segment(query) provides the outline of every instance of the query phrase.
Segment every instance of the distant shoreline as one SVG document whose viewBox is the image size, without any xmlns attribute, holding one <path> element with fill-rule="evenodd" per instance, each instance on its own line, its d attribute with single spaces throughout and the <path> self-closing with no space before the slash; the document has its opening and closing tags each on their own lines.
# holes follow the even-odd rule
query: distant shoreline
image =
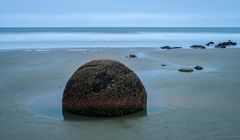
<svg viewBox="0 0 240 140">
<path fill-rule="evenodd" d="M 187 33 L 196 32 L 219 33 L 240 33 L 240 27 L 0 27 L 0 33 L 22 33 L 31 32 L 29 33 L 36 32 L 99 32 L 110 33 L 114 32 L 119 33 L 123 33 L 136 32 L 134 33 L 143 32 L 183 32 Z"/>
</svg>

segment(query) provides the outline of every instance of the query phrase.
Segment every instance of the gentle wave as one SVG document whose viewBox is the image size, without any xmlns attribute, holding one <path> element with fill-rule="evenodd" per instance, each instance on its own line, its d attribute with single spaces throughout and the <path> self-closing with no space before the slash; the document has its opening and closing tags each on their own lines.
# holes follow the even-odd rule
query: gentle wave
<svg viewBox="0 0 240 140">
<path fill-rule="evenodd" d="M 236 33 L 156 33 L 152 32 L 130 33 L 120 33 L 122 34 L 116 33 L 59 33 L 47 32 L 45 33 L 0 33 L 0 49 L 7 48 L 11 49 L 20 48 L 25 48 L 23 49 L 32 48 L 77 48 L 100 47 L 158 47 L 166 45 L 175 46 L 180 46 L 184 48 L 188 48 L 191 45 L 197 44 L 204 45 L 209 41 L 213 41 L 217 43 L 230 40 L 237 42 L 240 42 L 240 34 Z"/>
<path fill-rule="evenodd" d="M 146 40 L 152 41 L 157 40 L 161 41 L 162 40 L 178 40 L 182 41 L 186 40 L 223 40 L 232 39 L 239 40 L 240 38 L 240 34 L 228 34 L 220 33 L 222 34 L 212 33 L 143 33 L 133 34 L 129 33 L 125 34 L 116 34 L 96 33 L 19 33 L 15 34 L 0 34 L 0 42 L 26 41 L 36 42 L 41 41 L 139 41 Z"/>
</svg>

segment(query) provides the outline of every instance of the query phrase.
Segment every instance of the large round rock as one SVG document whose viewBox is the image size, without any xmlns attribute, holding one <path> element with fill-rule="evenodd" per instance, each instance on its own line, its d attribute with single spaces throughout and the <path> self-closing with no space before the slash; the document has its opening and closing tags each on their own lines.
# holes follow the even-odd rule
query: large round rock
<svg viewBox="0 0 240 140">
<path fill-rule="evenodd" d="M 94 60 L 83 65 L 73 74 L 66 85 L 64 92 L 62 101 L 63 109 L 66 110 L 84 115 L 101 116 L 116 116 L 128 114 L 143 110 L 146 108 L 147 98 L 147 94 L 144 87 L 142 83 L 136 74 L 131 70 L 120 62 L 111 60 Z"/>
</svg>

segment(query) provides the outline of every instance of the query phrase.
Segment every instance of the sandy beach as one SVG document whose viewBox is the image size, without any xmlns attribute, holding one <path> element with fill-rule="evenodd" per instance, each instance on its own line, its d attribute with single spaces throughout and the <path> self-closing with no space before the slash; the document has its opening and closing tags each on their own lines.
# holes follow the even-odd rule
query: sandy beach
<svg viewBox="0 0 240 140">
<path fill-rule="evenodd" d="M 91 48 L 89 49 L 76 49 L 10 50 L 0 50 L 0 139 L 39 140 L 46 139 L 70 140 L 79 139 L 90 140 L 97 139 L 108 140 L 117 139 L 134 140 L 143 139 L 154 140 L 158 139 L 199 140 L 209 139 L 214 140 L 240 140 L 240 85 L 240 66 L 239 62 L 240 58 L 240 49 L 203 49 L 205 50 L 191 49 L 161 50 L 154 48 Z M 98 118 L 77 116 L 62 112 L 61 107 L 61 97 L 67 81 L 76 69 L 81 65 L 95 59 L 112 59 L 120 61 L 133 70 L 140 78 L 145 86 L 148 96 L 147 112 L 145 113 L 120 117 Z M 202 71 L 195 70 L 191 73 L 183 73 L 178 71 L 179 67 L 186 66 L 193 67 L 198 65 L 204 68 Z M 135 54 L 138 58 L 125 58 L 130 54 Z"/>
</svg>

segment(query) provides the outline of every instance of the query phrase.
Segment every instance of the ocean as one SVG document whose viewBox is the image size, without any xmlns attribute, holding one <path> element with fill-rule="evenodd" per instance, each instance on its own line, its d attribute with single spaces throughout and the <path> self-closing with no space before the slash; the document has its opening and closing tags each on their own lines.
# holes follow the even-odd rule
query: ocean
<svg viewBox="0 0 240 140">
<path fill-rule="evenodd" d="M 201 28 L 165 27 L 167 28 L 161 27 L 80 27 L 78 28 L 0 28 L 0 50 L 17 49 L 53 49 L 64 48 L 68 49 L 75 48 L 123 48 L 148 47 L 152 47 L 157 48 L 167 45 L 177 47 L 189 48 L 189 46 L 197 44 L 204 45 L 210 41 L 218 43 L 230 40 L 240 43 L 240 28 Z"/>
</svg>

